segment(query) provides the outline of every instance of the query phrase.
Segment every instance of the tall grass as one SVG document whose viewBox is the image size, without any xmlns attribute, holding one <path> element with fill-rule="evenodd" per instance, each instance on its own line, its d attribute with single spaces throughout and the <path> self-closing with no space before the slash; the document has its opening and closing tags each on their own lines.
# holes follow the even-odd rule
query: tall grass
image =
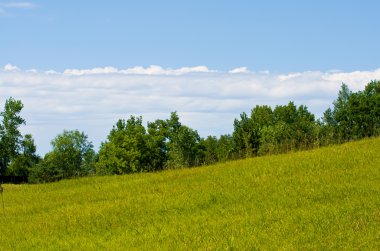
<svg viewBox="0 0 380 251">
<path fill-rule="evenodd" d="M 195 249 L 264 249 L 268 250 L 279 249 L 356 249 L 380 249 L 380 138 L 377 138 L 309 151 L 235 161 L 205 167 L 121 176 L 91 177 L 37 185 L 4 185 L 5 212 L 0 212 L 0 250 L 78 250 L 101 249 L 113 250 L 136 249 L 148 250 Z"/>
</svg>

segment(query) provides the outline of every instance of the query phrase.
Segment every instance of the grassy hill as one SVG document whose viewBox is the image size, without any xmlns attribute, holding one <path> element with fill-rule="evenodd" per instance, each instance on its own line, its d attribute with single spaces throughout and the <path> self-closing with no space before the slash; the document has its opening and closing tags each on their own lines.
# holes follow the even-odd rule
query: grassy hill
<svg viewBox="0 0 380 251">
<path fill-rule="evenodd" d="M 268 250 L 279 249 L 380 249 L 380 138 L 376 138 L 304 152 L 242 160 L 198 168 L 120 176 L 82 178 L 41 185 L 4 185 L 5 215 L 0 207 L 0 250 L 35 250 L 48 249 L 52 250 L 101 249 L 115 250 L 134 249 L 152 250 L 191 249 L 264 249 Z"/>
</svg>

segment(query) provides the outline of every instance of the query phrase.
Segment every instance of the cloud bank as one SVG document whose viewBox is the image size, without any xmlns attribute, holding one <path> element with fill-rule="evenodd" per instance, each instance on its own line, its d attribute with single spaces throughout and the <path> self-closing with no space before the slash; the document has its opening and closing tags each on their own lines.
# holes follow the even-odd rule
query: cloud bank
<svg viewBox="0 0 380 251">
<path fill-rule="evenodd" d="M 3 108 L 5 99 L 11 96 L 17 99 L 21 99 L 25 106 L 23 115 L 27 122 L 22 132 L 33 134 L 41 154 L 50 150 L 50 141 L 64 129 L 77 129 L 85 131 L 97 147 L 105 139 L 110 130 L 119 118 L 127 118 L 131 115 L 142 115 L 145 121 L 152 121 L 158 118 L 167 118 L 172 111 L 178 111 L 182 122 L 199 131 L 202 136 L 223 134 L 232 132 L 233 119 L 239 116 L 241 112 L 248 112 L 256 105 L 266 104 L 272 106 L 293 100 L 297 105 L 304 104 L 308 106 L 309 110 L 319 116 L 328 108 L 336 97 L 342 82 L 346 83 L 352 91 L 362 90 L 369 81 L 380 78 L 380 70 L 348 72 L 321 72 L 315 71 L 284 74 L 275 74 L 267 72 L 253 72 L 244 67 L 237 68 L 226 72 L 211 70 L 205 66 L 187 67 L 172 69 L 159 66 L 140 67 L 140 66 L 124 69 L 109 67 L 89 69 L 68 69 L 62 72 L 50 71 L 38 71 L 34 69 L 23 70 L 16 66 L 8 64 L 0 68 L 0 104 Z"/>
<path fill-rule="evenodd" d="M 203 73 L 216 72 L 210 70 L 205 66 L 188 67 L 184 67 L 177 69 L 165 69 L 160 66 L 152 65 L 146 68 L 139 66 L 122 70 L 110 66 L 102 68 L 84 69 L 78 70 L 80 69 L 66 69 L 63 73 L 67 75 L 74 75 L 79 76 L 83 75 L 106 74 L 124 74 L 147 75 L 181 75 L 191 73 Z"/>
</svg>

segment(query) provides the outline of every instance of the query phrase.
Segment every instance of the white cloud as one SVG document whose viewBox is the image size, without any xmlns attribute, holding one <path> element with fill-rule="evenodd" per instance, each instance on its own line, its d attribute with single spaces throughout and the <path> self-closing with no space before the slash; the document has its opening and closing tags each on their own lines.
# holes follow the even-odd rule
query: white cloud
<svg viewBox="0 0 380 251">
<path fill-rule="evenodd" d="M 249 112 L 256 104 L 278 105 L 293 100 L 297 104 L 306 104 L 309 110 L 319 116 L 330 106 L 336 97 L 342 82 L 346 83 L 353 90 L 363 89 L 370 80 L 380 79 L 380 70 L 351 72 L 302 72 L 286 74 L 275 74 L 268 72 L 246 72 L 241 69 L 244 74 L 235 74 L 228 72 L 213 71 L 204 66 L 170 69 L 157 66 L 135 67 L 122 70 L 112 67 L 97 68 L 84 70 L 76 69 L 68 69 L 62 73 L 54 71 L 21 70 L 13 65 L 9 64 L 0 69 L 0 102 L 2 107 L 6 98 L 12 97 L 23 100 L 24 108 L 23 115 L 27 121 L 27 126 L 23 129 L 25 133 L 32 133 L 41 153 L 49 151 L 49 142 L 64 129 L 79 129 L 85 131 L 97 146 L 104 140 L 115 122 L 120 118 L 127 118 L 131 115 L 142 115 L 145 120 L 151 121 L 158 118 L 167 118 L 171 111 L 177 110 L 183 122 L 196 129 L 204 136 L 211 134 L 216 135 L 232 132 L 234 119 L 242 112 Z"/>
<path fill-rule="evenodd" d="M 278 78 L 280 81 L 285 81 L 291 79 L 296 78 L 302 75 L 301 73 L 291 73 L 289 74 L 283 75 L 279 75 Z"/>
<path fill-rule="evenodd" d="M 76 69 L 66 69 L 64 72 L 64 74 L 71 75 L 81 75 L 100 74 L 112 74 L 120 72 L 117 69 L 113 67 L 105 67 L 103 68 L 97 68 L 80 70 Z"/>
<path fill-rule="evenodd" d="M 235 68 L 229 71 L 229 73 L 234 74 L 244 73 L 248 73 L 249 71 L 247 67 L 238 67 L 240 68 Z"/>
<path fill-rule="evenodd" d="M 58 74 L 60 73 L 54 70 L 48 70 L 44 72 L 45 74 L 50 75 Z"/>
<path fill-rule="evenodd" d="M 180 75 L 192 73 L 204 73 L 215 72 L 210 70 L 205 66 L 188 67 L 184 67 L 176 69 L 171 69 L 169 68 L 165 69 L 160 66 L 154 65 L 152 65 L 146 68 L 139 66 L 119 71 L 119 73 L 128 74 L 152 75 Z"/>
<path fill-rule="evenodd" d="M 21 69 L 16 66 L 14 66 L 11 64 L 6 64 L 3 68 L 4 71 L 18 71 Z"/>
<path fill-rule="evenodd" d="M 338 81 L 346 83 L 350 83 L 350 87 L 354 90 L 356 91 L 360 89 L 362 89 L 362 84 L 363 82 L 367 83 L 375 79 L 380 80 L 380 67 L 379 69 L 372 71 L 356 71 L 348 73 L 340 72 L 335 73 L 331 74 L 327 74 L 323 77 L 325 80 L 332 81 Z"/>
<path fill-rule="evenodd" d="M 63 74 L 72 75 L 83 75 L 106 74 L 125 74 L 146 75 L 180 75 L 192 73 L 203 73 L 216 72 L 210 70 L 205 66 L 188 67 L 184 67 L 176 69 L 167 68 L 167 69 L 160 67 L 162 66 L 152 65 L 146 68 L 138 66 L 121 70 L 110 66 L 102 68 L 84 69 L 66 69 Z"/>
<path fill-rule="evenodd" d="M 30 69 L 25 72 L 33 73 L 37 73 L 39 72 L 35 69 Z"/>
</svg>

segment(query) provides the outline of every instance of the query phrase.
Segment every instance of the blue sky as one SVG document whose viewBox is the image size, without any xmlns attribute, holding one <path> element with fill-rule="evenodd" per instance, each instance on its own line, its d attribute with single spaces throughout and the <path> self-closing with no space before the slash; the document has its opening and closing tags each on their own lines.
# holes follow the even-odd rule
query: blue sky
<svg viewBox="0 0 380 251">
<path fill-rule="evenodd" d="M 195 0 L 83 1 L 0 0 L 0 107 L 9 96 L 22 100 L 25 106 L 23 114 L 28 124 L 22 128 L 23 133 L 31 133 L 36 140 L 38 152 L 44 154 L 50 150 L 50 141 L 65 129 L 78 129 L 85 132 L 98 148 L 118 119 L 141 114 L 145 121 L 168 118 L 171 111 L 178 111 L 182 122 L 199 131 L 202 136 L 232 133 L 233 121 L 241 112 L 249 112 L 256 104 L 281 105 L 293 100 L 297 105 L 304 104 L 318 117 L 332 104 L 343 81 L 353 90 L 361 90 L 371 80 L 380 78 L 379 48 L 380 34 L 378 15 L 380 1 L 371 0 L 355 1 L 283 1 Z"/>
<path fill-rule="evenodd" d="M 378 67 L 380 31 L 378 27 L 378 13 L 380 2 L 373 0 L 356 1 L 330 0 L 307 1 L 197 0 L 187 0 L 91 1 L 84 0 L 46 1 L 35 0 L 25 7 L 6 7 L 11 3 L 21 3 L 16 1 L 1 1 L 3 13 L 0 22 L 1 37 L 0 42 L 0 65 L 11 63 L 23 68 L 30 68 L 63 70 L 67 68 L 90 68 L 110 65 L 121 68 L 139 65 L 146 66 L 154 64 L 173 68 L 185 66 L 206 65 L 211 69 L 226 70 L 240 66 L 245 66 L 253 70 L 269 70 L 275 72 L 284 72 L 314 70 L 342 70 L 346 71 L 374 69 Z"/>
</svg>

